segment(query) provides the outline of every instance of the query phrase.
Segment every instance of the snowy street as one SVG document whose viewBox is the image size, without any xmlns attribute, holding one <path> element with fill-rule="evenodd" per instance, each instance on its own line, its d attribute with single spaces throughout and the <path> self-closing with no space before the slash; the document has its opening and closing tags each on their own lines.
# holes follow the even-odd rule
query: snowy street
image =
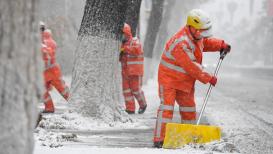
<svg viewBox="0 0 273 154">
<path fill-rule="evenodd" d="M 272 111 L 273 105 L 273 97 L 272 93 L 273 89 L 272 73 L 272 69 L 252 68 L 235 69 L 225 70 L 223 68 L 222 72 L 232 72 L 232 74 L 225 74 L 221 76 L 219 86 L 213 92 L 211 100 L 212 103 L 209 106 L 207 111 L 210 113 L 210 117 L 215 118 L 216 123 L 221 126 L 229 141 L 231 141 L 244 153 L 273 153 L 273 115 Z"/>
<path fill-rule="evenodd" d="M 213 91 L 206 109 L 205 117 L 211 125 L 221 126 L 223 135 L 222 140 L 219 144 L 211 145 L 204 149 L 200 148 L 187 147 L 175 151 L 181 152 L 185 151 L 193 153 L 207 152 L 214 148 L 221 152 L 228 152 L 234 147 L 243 153 L 273 153 L 273 115 L 271 111 L 273 104 L 273 96 L 269 94 L 273 91 L 272 83 L 273 85 L 271 70 L 260 71 L 258 75 L 255 68 L 242 68 L 244 69 L 226 68 L 224 66 L 220 72 L 219 83 Z M 99 148 L 103 151 L 107 148 L 114 148 L 118 151 L 119 148 L 139 149 L 140 148 L 152 148 L 152 140 L 157 108 L 159 103 L 157 92 L 157 84 L 154 80 L 143 87 L 147 97 L 147 101 L 149 106 L 145 114 L 141 115 L 136 114 L 131 116 L 136 120 L 135 128 L 127 128 L 127 126 L 123 129 L 112 129 L 102 128 L 98 130 L 80 131 L 82 130 L 69 130 L 63 129 L 59 130 L 53 129 L 54 130 L 47 129 L 46 131 L 77 134 L 76 140 L 72 141 L 58 143 L 63 146 L 56 149 L 76 148 L 83 149 L 92 147 Z M 196 101 L 199 107 L 199 111 L 207 86 L 197 84 L 196 91 Z M 46 147 L 40 146 L 41 142 L 36 142 L 36 153 L 38 154 L 41 149 L 46 149 L 51 150 Z M 177 109 L 174 115 L 174 121 L 179 123 L 179 117 Z M 64 103 L 60 102 L 60 112 L 65 111 Z M 155 150 L 159 152 L 162 150 Z"/>
<path fill-rule="evenodd" d="M 252 154 L 273 154 L 273 8 L 273 0 L 152 0 L 12 0 L 0 0 L 0 154 L 166 154 L 231 154 L 235 153 Z"/>
</svg>

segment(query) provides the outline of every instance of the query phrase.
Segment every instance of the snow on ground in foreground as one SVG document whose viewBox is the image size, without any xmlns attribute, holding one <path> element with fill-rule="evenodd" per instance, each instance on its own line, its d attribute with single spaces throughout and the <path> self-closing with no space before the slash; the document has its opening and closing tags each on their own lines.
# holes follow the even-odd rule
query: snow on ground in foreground
<svg viewBox="0 0 273 154">
<path fill-rule="evenodd" d="M 56 147 L 62 146 L 62 142 L 66 142 L 67 140 L 62 138 L 65 136 L 73 136 L 73 133 L 61 133 L 60 134 L 61 130 L 72 131 L 82 131 L 107 130 L 132 129 L 147 129 L 148 127 L 143 123 L 141 119 L 140 120 L 136 117 L 131 117 L 131 119 L 123 124 L 123 122 L 107 123 L 93 119 L 89 117 L 84 117 L 80 114 L 69 111 L 69 109 L 66 101 L 59 95 L 54 88 L 50 93 L 54 102 L 56 110 L 54 114 L 43 114 L 43 117 L 39 125 L 34 134 L 37 141 L 43 146 Z M 63 77 L 68 86 L 71 81 L 71 77 Z M 42 103 L 39 107 L 41 111 L 43 108 L 43 104 Z M 46 130 L 57 130 L 53 132 Z"/>
<path fill-rule="evenodd" d="M 72 148 L 68 147 L 60 148 L 56 148 L 52 149 L 48 148 L 36 147 L 34 153 L 37 154 L 49 154 L 47 153 L 54 154 L 79 154 L 77 153 L 84 154 L 108 154 L 112 153 L 125 154 L 167 154 L 201 154 L 205 153 L 201 151 L 185 150 L 172 150 L 160 149 L 156 149 L 140 148 L 142 149 L 136 148 L 102 148 L 90 147 Z"/>
<path fill-rule="evenodd" d="M 153 129 L 154 123 L 155 123 L 156 113 L 160 101 L 157 95 L 157 84 L 156 80 L 151 80 L 143 88 L 147 98 L 148 106 L 147 111 L 142 115 L 137 114 L 130 117 L 132 120 L 125 123 L 116 123 L 112 124 L 104 123 L 95 119 L 84 117 L 76 113 L 70 112 L 67 107 L 67 103 L 57 94 L 55 90 L 52 93 L 52 97 L 55 103 L 57 109 L 55 114 L 47 114 L 43 115 L 43 119 L 40 123 L 39 127 L 36 129 L 34 134 L 36 143 L 34 154 L 48 154 L 46 153 L 55 154 L 59 154 L 63 153 L 68 154 L 80 153 L 83 154 L 87 153 L 102 154 L 117 153 L 121 154 L 125 153 L 138 154 L 144 153 L 155 154 L 173 154 L 177 153 L 182 154 L 190 153 L 195 154 L 226 153 L 238 151 L 235 146 L 227 141 L 222 140 L 219 142 L 212 143 L 205 145 L 191 145 L 180 149 L 172 150 L 151 148 L 152 141 L 152 137 L 146 136 L 147 140 L 144 142 L 149 142 L 148 146 L 144 145 L 148 148 L 141 148 L 137 146 L 137 148 L 129 147 L 131 148 L 122 148 L 118 146 L 114 148 L 106 145 L 99 146 L 91 144 L 95 142 L 100 143 L 100 139 L 110 137 L 105 134 L 104 136 L 87 134 L 91 132 L 114 130 L 120 130 L 133 129 L 138 130 Z M 83 137 L 93 141 L 88 143 L 83 142 Z M 114 136 L 123 139 L 131 139 L 131 137 L 119 136 Z M 176 105 L 176 109 L 174 117 L 179 116 L 178 112 L 178 108 Z M 69 83 L 71 78 L 65 77 L 65 81 Z"/>
<path fill-rule="evenodd" d="M 165 149 L 145 148 L 109 148 L 91 147 L 87 146 L 69 147 L 52 148 L 36 146 L 34 150 L 34 154 L 80 154 L 111 154 L 109 153 L 116 154 L 114 153 L 123 154 L 172 154 L 221 154 L 225 153 L 223 152 L 217 152 L 217 150 L 212 151 L 199 149 L 195 149 L 189 146 L 181 149 L 175 149 L 177 150 L 169 149 Z"/>
</svg>

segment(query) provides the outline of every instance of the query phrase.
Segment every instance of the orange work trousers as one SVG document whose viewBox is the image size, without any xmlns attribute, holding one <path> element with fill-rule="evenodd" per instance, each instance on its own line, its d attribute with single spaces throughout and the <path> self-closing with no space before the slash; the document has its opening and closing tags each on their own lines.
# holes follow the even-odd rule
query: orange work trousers
<svg viewBox="0 0 273 154">
<path fill-rule="evenodd" d="M 157 112 L 157 119 L 155 128 L 154 133 L 154 142 L 160 142 L 164 140 L 165 134 L 166 123 L 168 123 L 172 122 L 175 101 L 177 102 L 179 106 L 179 110 L 181 118 L 181 123 L 190 123 L 194 124 L 196 120 L 196 111 L 194 97 L 194 88 L 192 89 L 190 93 L 186 93 L 180 90 L 175 89 L 160 85 L 159 86 L 159 95 L 161 103 Z"/>
<path fill-rule="evenodd" d="M 135 110 L 135 101 L 134 99 L 135 97 L 138 103 L 140 108 L 144 108 L 146 105 L 146 100 L 144 94 L 144 93 L 142 90 L 142 76 L 133 75 L 129 76 L 122 75 L 122 80 L 123 94 L 125 101 L 126 110 L 134 112 Z"/>
<path fill-rule="evenodd" d="M 44 98 L 45 110 L 47 112 L 54 112 L 54 105 L 51 97 L 49 91 L 53 88 L 51 87 L 55 87 L 60 94 L 62 95 L 65 100 L 68 100 L 69 94 L 69 89 L 66 85 L 62 77 L 61 71 L 59 65 L 57 65 L 53 67 L 45 70 L 44 73 L 44 80 L 45 90 L 46 90 L 43 97 Z"/>
</svg>

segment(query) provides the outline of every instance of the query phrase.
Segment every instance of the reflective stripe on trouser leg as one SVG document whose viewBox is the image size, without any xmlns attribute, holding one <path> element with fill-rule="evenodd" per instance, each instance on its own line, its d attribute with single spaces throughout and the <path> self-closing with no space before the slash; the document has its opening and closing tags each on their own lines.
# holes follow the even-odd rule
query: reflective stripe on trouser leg
<svg viewBox="0 0 273 154">
<path fill-rule="evenodd" d="M 173 120 L 170 118 L 163 118 L 163 112 L 165 111 L 169 111 L 173 112 L 174 108 L 174 106 L 161 104 L 159 107 L 159 109 L 157 121 L 156 133 L 156 137 L 158 137 L 158 139 L 161 135 L 162 124 L 165 123 L 171 122 Z"/>
<path fill-rule="evenodd" d="M 131 93 L 131 89 L 127 88 L 129 89 L 124 89 L 123 92 L 123 94 Z"/>
<path fill-rule="evenodd" d="M 52 98 L 51 97 L 48 89 L 46 89 L 45 93 L 44 91 L 43 100 L 44 104 L 46 104 L 48 102 L 52 101 Z M 47 87 L 49 87 L 48 84 Z"/>
<path fill-rule="evenodd" d="M 186 93 L 182 91 L 178 91 L 177 94 L 176 100 L 178 103 L 180 107 L 179 107 L 181 118 L 181 123 L 190 124 L 195 124 L 196 122 L 196 110 L 194 98 L 194 89 L 191 89 L 193 90 L 189 93 Z"/>
<path fill-rule="evenodd" d="M 51 97 L 48 91 L 46 91 L 44 95 L 44 99 L 43 102 L 44 100 L 45 110 L 48 111 L 54 111 L 54 105 Z"/>
<path fill-rule="evenodd" d="M 163 89 L 163 86 L 161 85 L 159 85 L 159 95 L 161 103 L 162 105 L 164 101 Z"/>
<path fill-rule="evenodd" d="M 133 95 L 129 85 L 129 81 L 128 77 L 124 76 L 122 76 L 122 82 L 123 94 L 125 102 L 125 106 L 126 110 L 131 111 L 135 111 L 135 103 Z"/>
<path fill-rule="evenodd" d="M 185 107 L 181 106 L 179 107 L 181 116 L 182 116 L 181 123 L 188 124 L 195 124 L 196 122 L 196 108 L 194 107 Z"/>
<path fill-rule="evenodd" d="M 156 127 L 154 133 L 154 141 L 163 141 L 165 136 L 165 133 L 166 123 L 172 122 L 173 111 L 174 107 L 175 90 L 173 89 L 167 89 L 165 90 L 163 86 L 159 85 L 159 94 L 161 102 L 161 104 L 159 107 L 157 115 Z"/>
<path fill-rule="evenodd" d="M 156 128 L 156 133 L 155 137 L 160 138 L 161 136 L 162 131 L 165 131 L 165 127 L 166 123 L 170 123 L 172 120 L 173 119 L 163 118 L 163 112 L 165 111 L 159 111 L 158 114 Z"/>
<path fill-rule="evenodd" d="M 142 85 L 142 76 L 137 76 L 136 78 L 134 77 L 130 78 L 131 80 L 130 84 L 131 84 L 130 86 L 133 90 L 133 92 L 132 92 L 135 97 L 137 100 L 139 104 L 139 106 L 143 108 L 143 107 L 147 105 L 146 103 L 146 99 L 145 98 L 144 93 L 141 89 Z"/>
</svg>

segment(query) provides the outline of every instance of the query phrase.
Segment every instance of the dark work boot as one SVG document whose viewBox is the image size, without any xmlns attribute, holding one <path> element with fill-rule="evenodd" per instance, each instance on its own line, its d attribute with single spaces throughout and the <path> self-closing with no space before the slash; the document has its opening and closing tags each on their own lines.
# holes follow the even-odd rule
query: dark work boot
<svg viewBox="0 0 273 154">
<path fill-rule="evenodd" d="M 143 114 L 145 111 L 147 107 L 147 105 L 143 106 L 145 107 L 139 108 L 138 112 L 139 114 Z"/>
<path fill-rule="evenodd" d="M 124 110 L 129 114 L 135 114 L 135 111 Z"/>
<path fill-rule="evenodd" d="M 40 113 L 39 112 L 38 117 L 36 123 L 36 124 L 35 128 L 37 128 L 39 124 L 42 119 L 42 114 Z"/>
<path fill-rule="evenodd" d="M 156 143 L 155 141 L 153 147 L 156 148 L 162 148 L 163 144 L 163 141 L 157 141 Z"/>
</svg>

